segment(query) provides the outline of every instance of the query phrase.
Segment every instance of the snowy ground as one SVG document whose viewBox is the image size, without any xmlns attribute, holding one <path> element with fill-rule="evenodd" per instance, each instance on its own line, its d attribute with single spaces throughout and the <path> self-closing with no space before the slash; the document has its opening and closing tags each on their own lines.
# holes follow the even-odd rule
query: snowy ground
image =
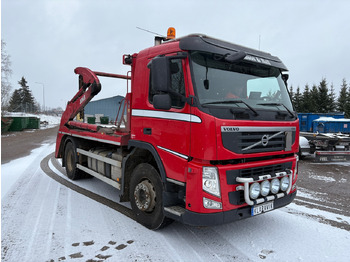
<svg viewBox="0 0 350 262">
<path fill-rule="evenodd" d="M 12 161 L 2 166 L 1 189 L 2 211 L 2 261 L 263 261 L 348 261 L 350 254 L 350 232 L 330 225 L 319 222 L 319 218 L 350 224 L 350 217 L 310 208 L 293 203 L 287 207 L 256 217 L 224 225 L 212 227 L 193 227 L 175 223 L 162 230 L 150 231 L 131 219 L 100 203 L 78 193 L 60 184 L 46 175 L 40 167 L 41 160 L 54 151 L 54 141 L 34 150 L 29 156 Z M 114 201 L 119 193 L 109 186 L 93 179 L 75 182 L 89 190 L 94 187 L 94 191 Z M 328 174 L 320 174 L 320 179 L 328 179 Z M 52 167 L 50 162 L 51 168 L 61 176 L 60 171 Z"/>
</svg>

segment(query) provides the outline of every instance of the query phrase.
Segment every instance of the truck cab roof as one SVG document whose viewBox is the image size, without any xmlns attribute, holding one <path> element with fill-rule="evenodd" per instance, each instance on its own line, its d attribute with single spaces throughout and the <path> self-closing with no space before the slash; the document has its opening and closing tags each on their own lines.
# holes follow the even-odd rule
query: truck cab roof
<svg viewBox="0 0 350 262">
<path fill-rule="evenodd" d="M 244 61 L 256 64 L 275 67 L 280 69 L 282 71 L 288 71 L 287 67 L 283 63 L 277 56 L 273 56 L 269 53 L 250 48 L 225 41 L 218 39 L 202 34 L 193 34 L 163 42 L 161 45 L 154 46 L 146 49 L 140 52 L 140 54 L 145 52 L 147 56 L 158 55 L 160 54 L 162 49 L 164 54 L 171 52 L 174 52 L 182 50 L 185 51 L 197 51 L 211 53 L 220 55 L 224 56 L 229 55 L 233 55 L 240 52 L 244 52 L 246 56 L 244 57 Z"/>
</svg>

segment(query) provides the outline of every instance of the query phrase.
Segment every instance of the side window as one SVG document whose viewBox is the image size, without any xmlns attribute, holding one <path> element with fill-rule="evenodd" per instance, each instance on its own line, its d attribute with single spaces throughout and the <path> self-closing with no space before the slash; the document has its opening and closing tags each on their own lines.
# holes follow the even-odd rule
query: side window
<svg viewBox="0 0 350 262">
<path fill-rule="evenodd" d="M 185 90 L 184 77 L 182 64 L 182 60 L 180 59 L 172 59 L 170 64 L 171 78 L 171 85 L 169 94 L 171 98 L 171 103 L 172 107 L 177 108 L 183 108 L 185 104 L 185 103 L 186 102 L 182 101 L 182 97 L 186 95 Z M 156 92 L 152 86 L 150 80 L 149 84 L 150 88 L 149 89 L 149 99 L 150 103 L 153 103 L 153 97 L 156 93 Z"/>
</svg>

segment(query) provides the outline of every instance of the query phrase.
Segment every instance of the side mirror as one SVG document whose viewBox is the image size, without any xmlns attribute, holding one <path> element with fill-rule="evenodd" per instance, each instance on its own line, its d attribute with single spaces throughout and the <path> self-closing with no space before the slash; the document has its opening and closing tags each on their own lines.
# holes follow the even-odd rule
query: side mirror
<svg viewBox="0 0 350 262">
<path fill-rule="evenodd" d="M 284 82 L 287 87 L 287 80 L 289 79 L 289 75 L 286 73 L 282 73 L 281 75 Z"/>
<path fill-rule="evenodd" d="M 153 96 L 153 105 L 155 109 L 169 110 L 171 107 L 171 98 L 169 94 L 158 94 Z"/>
<path fill-rule="evenodd" d="M 167 93 L 170 88 L 171 79 L 171 75 L 169 63 L 169 59 L 166 57 L 155 57 L 149 64 L 148 66 L 151 70 L 151 84 L 155 91 Z"/>
</svg>

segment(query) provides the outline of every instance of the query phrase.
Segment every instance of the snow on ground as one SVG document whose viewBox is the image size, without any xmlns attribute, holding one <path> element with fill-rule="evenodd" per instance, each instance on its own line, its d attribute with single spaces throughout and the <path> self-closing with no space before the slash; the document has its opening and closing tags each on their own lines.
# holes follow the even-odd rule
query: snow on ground
<svg viewBox="0 0 350 262">
<path fill-rule="evenodd" d="M 163 230 L 150 231 L 131 219 L 54 181 L 41 170 L 40 163 L 43 158 L 54 151 L 54 144 L 46 144 L 32 151 L 31 155 L 2 165 L 2 233 L 2 261 L 168 261 L 347 261 L 350 256 L 350 232 L 320 222 L 315 217 L 324 217 L 331 220 L 340 220 L 350 223 L 350 218 L 315 209 L 311 209 L 293 203 L 287 207 L 252 218 L 224 225 L 209 227 L 192 227 L 175 222 Z M 93 186 L 94 191 L 115 201 L 118 192 L 106 184 L 100 183 L 93 179 L 74 182 L 90 190 Z M 64 176 L 56 168 L 55 173 Z"/>
</svg>

